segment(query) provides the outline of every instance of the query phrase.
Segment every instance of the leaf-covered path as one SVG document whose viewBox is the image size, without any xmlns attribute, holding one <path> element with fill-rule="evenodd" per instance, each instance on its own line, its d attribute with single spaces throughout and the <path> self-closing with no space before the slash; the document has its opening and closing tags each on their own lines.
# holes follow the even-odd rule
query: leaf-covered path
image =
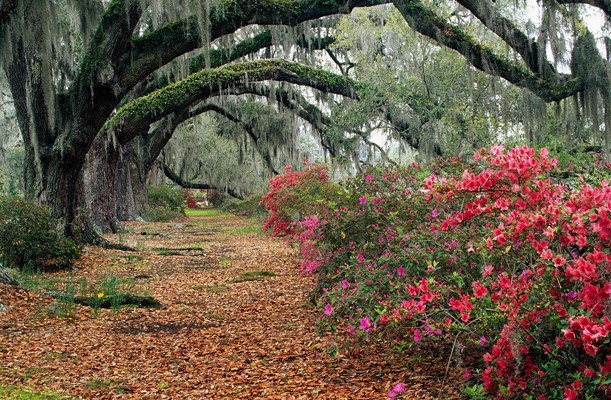
<svg viewBox="0 0 611 400">
<path fill-rule="evenodd" d="M 0 383 L 56 391 L 88 399 L 383 399 L 393 383 L 405 382 L 409 399 L 456 397 L 456 384 L 461 378 L 459 371 L 452 370 L 442 394 L 438 393 L 445 370 L 445 356 L 436 360 L 414 354 L 390 355 L 372 346 L 344 352 L 333 358 L 325 352 L 327 338 L 316 333 L 317 311 L 308 303 L 308 294 L 313 285 L 313 278 L 301 275 L 298 269 L 297 252 L 282 241 L 257 232 L 246 218 L 224 215 L 190 217 L 186 224 L 129 224 L 129 233 L 110 238 L 137 247 L 137 253 L 87 248 L 78 268 L 70 273 L 53 274 L 54 279 L 75 281 L 86 277 L 89 282 L 109 274 L 133 281 L 163 303 L 162 309 L 123 308 L 117 311 L 101 310 L 95 318 L 92 309 L 76 305 L 71 318 L 58 317 L 54 300 L 46 296 L 0 285 L 0 300 L 9 310 L 0 311 Z"/>
</svg>

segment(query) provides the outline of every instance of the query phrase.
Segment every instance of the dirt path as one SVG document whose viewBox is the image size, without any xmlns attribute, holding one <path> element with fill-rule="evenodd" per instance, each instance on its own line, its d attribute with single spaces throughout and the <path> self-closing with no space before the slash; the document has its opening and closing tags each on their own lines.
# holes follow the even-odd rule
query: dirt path
<svg viewBox="0 0 611 400">
<path fill-rule="evenodd" d="M 248 219 L 231 216 L 191 217 L 187 224 L 129 224 L 130 234 L 115 235 L 111 239 L 135 246 L 139 252 L 124 252 L 88 248 L 78 269 L 70 274 L 54 274 L 52 278 L 77 280 L 86 277 L 91 281 L 107 274 L 132 279 L 163 304 L 163 309 L 140 309 L 100 310 L 96 318 L 89 307 L 76 306 L 71 318 L 58 317 L 53 300 L 45 296 L 0 285 L 0 303 L 8 304 L 8 311 L 0 311 L 0 383 L 51 390 L 89 399 L 383 399 L 393 383 L 405 382 L 411 398 L 435 398 L 443 378 L 444 360 L 428 360 L 422 357 L 387 355 L 375 348 L 363 348 L 330 358 L 325 350 L 325 339 L 316 333 L 317 312 L 307 301 L 313 279 L 299 274 L 297 253 L 281 241 L 256 232 Z M 441 399 L 455 397 L 451 378 Z M 460 373 L 456 371 L 452 378 L 459 381 Z"/>
</svg>

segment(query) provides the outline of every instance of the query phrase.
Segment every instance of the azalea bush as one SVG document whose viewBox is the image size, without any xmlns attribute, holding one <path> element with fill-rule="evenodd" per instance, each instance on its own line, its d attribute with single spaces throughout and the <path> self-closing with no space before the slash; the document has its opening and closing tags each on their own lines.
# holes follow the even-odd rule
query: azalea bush
<svg viewBox="0 0 611 400">
<path fill-rule="evenodd" d="M 302 244 L 303 271 L 316 274 L 319 283 L 313 297 L 322 309 L 321 327 L 332 331 L 347 344 L 376 339 L 395 349 L 422 343 L 444 345 L 451 344 L 481 356 L 480 369 L 467 372 L 467 394 L 504 398 L 605 398 L 611 394 L 611 319 L 611 256 L 608 248 L 611 240 L 611 188 L 607 180 L 609 165 L 598 159 L 595 167 L 569 165 L 577 179 L 567 183 L 549 152 L 521 146 L 508 151 L 498 146 L 476 152 L 473 161 L 443 160 L 424 169 L 416 165 L 407 168 L 373 169 L 339 184 L 342 201 L 306 198 L 313 208 L 302 207 L 298 222 L 281 213 L 284 204 L 301 204 L 300 193 L 311 195 L 305 180 L 278 177 L 271 204 L 277 204 L 275 221 L 286 223 L 277 233 L 288 232 Z M 398 383 L 388 395 L 398 397 L 405 387 Z M 603 179 L 593 182 L 592 176 L 578 171 L 595 171 Z"/>
<path fill-rule="evenodd" d="M 322 213 L 323 209 L 327 208 L 331 199 L 337 197 L 336 186 L 330 181 L 327 167 L 323 165 L 307 164 L 302 171 L 293 170 L 290 166 L 286 166 L 284 174 L 278 175 L 271 179 L 269 192 L 263 196 L 260 202 L 270 213 L 262 229 L 270 229 L 275 236 L 290 236 L 296 233 L 299 227 L 299 222 L 307 216 Z"/>
</svg>

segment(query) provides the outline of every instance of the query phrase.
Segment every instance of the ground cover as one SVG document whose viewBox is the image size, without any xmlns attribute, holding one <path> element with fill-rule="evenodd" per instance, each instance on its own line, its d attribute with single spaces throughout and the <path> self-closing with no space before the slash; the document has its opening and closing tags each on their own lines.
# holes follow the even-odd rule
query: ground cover
<svg viewBox="0 0 611 400">
<path fill-rule="evenodd" d="M 251 220 L 213 211 L 190 214 L 187 223 L 129 223 L 126 232 L 107 238 L 136 248 L 133 252 L 87 247 L 75 270 L 43 275 L 57 281 L 98 282 L 101 277 L 112 275 L 160 301 L 162 308 L 141 308 L 95 309 L 77 304 L 67 304 L 39 292 L 0 285 L 0 353 L 0 393 L 13 393 L 17 399 L 55 398 L 126 399 L 361 399 L 384 398 L 396 382 L 405 382 L 407 398 L 458 398 L 458 385 L 464 380 L 461 368 L 452 367 L 440 393 L 446 370 L 447 354 L 430 355 L 427 349 L 413 350 L 403 354 L 389 352 L 378 344 L 343 350 L 332 358 L 327 351 L 330 337 L 317 332 L 318 311 L 308 302 L 308 295 L 315 285 L 315 277 L 300 274 L 298 252 L 279 239 L 260 233 Z"/>
</svg>

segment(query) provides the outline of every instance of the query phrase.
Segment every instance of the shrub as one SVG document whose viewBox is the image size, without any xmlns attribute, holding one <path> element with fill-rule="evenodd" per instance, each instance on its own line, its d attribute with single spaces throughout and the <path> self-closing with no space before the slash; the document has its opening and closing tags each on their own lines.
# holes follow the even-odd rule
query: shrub
<svg viewBox="0 0 611 400">
<path fill-rule="evenodd" d="M 270 181 L 270 191 L 259 201 L 271 213 L 263 226 L 264 230 L 271 229 L 273 234 L 277 236 L 293 235 L 299 230 L 298 222 L 307 216 L 320 213 L 325 209 L 337 206 L 331 202 L 337 197 L 337 187 L 329 181 L 328 168 L 322 165 L 307 165 L 303 171 L 293 171 L 289 165 L 285 169 L 285 173 L 274 177 Z"/>
<path fill-rule="evenodd" d="M 611 305 L 611 185 L 607 180 L 588 184 L 578 180 L 568 185 L 557 180 L 556 162 L 547 151 L 521 147 L 507 151 L 498 146 L 477 153 L 468 165 L 458 160 L 444 160 L 429 167 L 435 173 L 422 182 L 423 168 L 368 169 L 363 175 L 340 183 L 341 205 L 331 208 L 326 197 L 314 197 L 324 179 L 302 179 L 300 173 L 279 179 L 265 198 L 273 212 L 267 224 L 301 242 L 304 271 L 318 274 L 318 286 L 313 296 L 322 310 L 321 326 L 352 343 L 375 339 L 390 347 L 402 348 L 421 343 L 454 343 L 481 356 L 480 367 L 466 392 L 493 398 L 608 398 L 611 384 L 611 321 L 608 316 Z M 299 222 L 287 217 L 297 204 Z M 390 391 L 395 398 L 402 390 Z M 610 167 L 597 161 L 600 169 Z"/>
<path fill-rule="evenodd" d="M 183 212 L 170 209 L 164 207 L 154 206 L 148 206 L 145 211 L 144 216 L 144 220 L 150 222 L 168 222 L 182 218 L 185 216 Z"/>
<path fill-rule="evenodd" d="M 65 236 L 59 230 L 60 223 L 50 215 L 48 208 L 37 205 L 31 202 L 15 198 L 1 198 L 0 203 L 0 252 L 9 264 L 19 268 L 27 266 L 41 270 L 58 269 L 71 267 L 73 263 L 80 255 L 81 247 Z"/>
<path fill-rule="evenodd" d="M 233 199 L 226 199 L 221 206 L 221 210 L 228 212 L 238 215 L 250 217 L 260 217 L 267 216 L 267 211 L 264 206 L 260 202 L 260 197 L 255 196 L 248 198 L 243 200 Z"/>
<path fill-rule="evenodd" d="M 226 201 L 227 197 L 227 195 L 221 191 L 212 189 L 208 191 L 208 195 L 207 198 L 210 204 L 215 207 L 219 207 Z"/>
<path fill-rule="evenodd" d="M 148 206 L 155 208 L 162 208 L 167 210 L 180 212 L 182 210 L 185 199 L 181 193 L 180 190 L 162 185 L 151 185 L 148 189 Z"/>
</svg>

